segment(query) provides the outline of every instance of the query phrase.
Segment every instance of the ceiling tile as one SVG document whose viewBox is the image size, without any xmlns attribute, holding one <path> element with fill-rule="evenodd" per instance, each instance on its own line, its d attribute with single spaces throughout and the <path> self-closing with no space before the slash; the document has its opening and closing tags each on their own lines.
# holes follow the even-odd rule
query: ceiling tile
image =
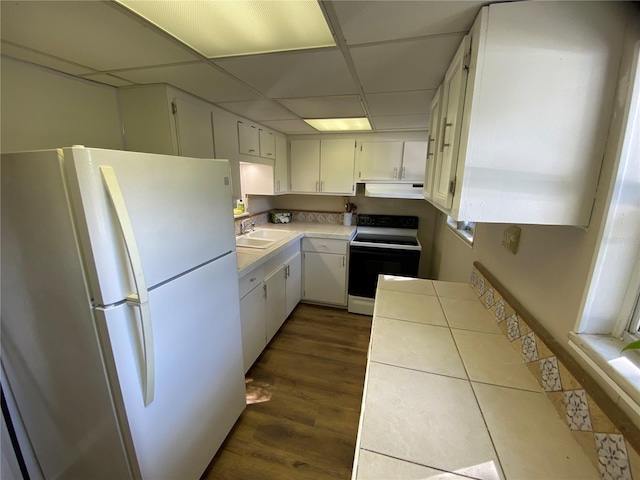
<svg viewBox="0 0 640 480">
<path fill-rule="evenodd" d="M 252 100 L 236 102 L 226 102 L 218 103 L 218 105 L 232 112 L 259 122 L 266 120 L 275 120 L 298 119 L 295 115 L 288 111 L 283 109 L 264 99 Z"/>
<path fill-rule="evenodd" d="M 456 32 L 468 32 L 481 7 L 490 2 L 464 1 L 338 1 L 332 3 L 334 7 L 348 45 L 410 38 Z"/>
<path fill-rule="evenodd" d="M 427 129 L 429 121 L 429 114 L 424 114 L 422 115 L 387 116 L 379 117 L 372 117 L 372 123 L 374 124 L 376 131 L 387 130 L 404 130 Z"/>
<path fill-rule="evenodd" d="M 139 84 L 167 83 L 213 103 L 231 101 L 251 100 L 261 98 L 256 93 L 206 62 L 191 63 L 116 72 L 118 76 Z"/>
<path fill-rule="evenodd" d="M 198 58 L 194 53 L 129 14 L 125 14 L 123 9 L 107 2 L 87 1 L 1 1 L 1 33 L 2 39 L 89 67 L 101 71 L 125 68 L 190 61 Z"/>
<path fill-rule="evenodd" d="M 58 71 L 72 75 L 76 75 L 90 73 L 94 73 L 95 71 L 86 67 L 72 63 L 32 50 L 28 49 L 3 41 L 0 46 L 0 53 L 7 56 L 46 67 Z"/>
<path fill-rule="evenodd" d="M 342 54 L 339 49 L 332 48 L 328 49 L 299 52 L 290 52 L 221 59 L 215 60 L 215 63 L 264 94 L 271 98 L 283 98 L 302 97 L 355 94 L 357 90 Z"/>
<path fill-rule="evenodd" d="M 430 104 L 436 90 L 420 90 L 414 91 L 387 93 L 367 94 L 366 98 L 369 111 L 372 116 L 404 115 L 421 114 L 429 113 L 430 109 Z"/>
<path fill-rule="evenodd" d="M 378 93 L 430 89 L 436 89 L 442 81 L 445 73 L 456 51 L 463 39 L 463 35 L 448 35 L 376 45 L 351 47 L 350 51 L 359 78 L 365 93 Z"/>
<path fill-rule="evenodd" d="M 275 120 L 271 121 L 266 121 L 260 122 L 264 125 L 275 130 L 286 134 L 305 133 L 318 133 L 316 130 L 301 120 Z"/>
<path fill-rule="evenodd" d="M 124 79 L 118 77 L 114 75 L 102 73 L 97 74 L 83 75 L 82 78 L 93 81 L 109 85 L 116 87 L 128 86 L 133 85 L 133 83 Z"/>
<path fill-rule="evenodd" d="M 358 95 L 346 95 L 344 96 L 314 97 L 306 98 L 284 99 L 277 99 L 277 101 L 298 115 L 303 118 L 331 118 L 354 117 L 361 117 L 365 115 Z"/>
</svg>

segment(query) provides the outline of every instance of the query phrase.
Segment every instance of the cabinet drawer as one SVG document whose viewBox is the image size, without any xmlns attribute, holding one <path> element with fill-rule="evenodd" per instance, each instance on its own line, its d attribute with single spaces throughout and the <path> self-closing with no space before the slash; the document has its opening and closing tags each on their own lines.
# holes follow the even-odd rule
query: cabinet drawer
<svg viewBox="0 0 640 480">
<path fill-rule="evenodd" d="M 241 300 L 245 296 L 264 280 L 264 271 L 263 267 L 258 267 L 256 268 L 239 279 L 239 295 Z"/>
<path fill-rule="evenodd" d="M 302 243 L 302 250 L 308 252 L 330 253 L 339 254 L 346 254 L 347 250 L 348 242 L 343 240 L 328 239 L 320 238 L 303 238 Z"/>
</svg>

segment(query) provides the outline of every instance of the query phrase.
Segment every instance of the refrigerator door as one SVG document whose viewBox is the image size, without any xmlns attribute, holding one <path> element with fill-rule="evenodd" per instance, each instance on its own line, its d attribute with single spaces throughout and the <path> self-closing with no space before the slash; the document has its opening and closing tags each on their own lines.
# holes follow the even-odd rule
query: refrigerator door
<svg viewBox="0 0 640 480">
<path fill-rule="evenodd" d="M 125 304 L 112 307 L 95 309 L 99 334 L 111 382 L 116 392 L 115 401 L 124 432 L 130 432 L 131 440 L 124 443 L 133 447 L 143 479 L 171 478 L 188 480 L 199 478 L 213 457 L 245 406 L 245 393 L 237 281 L 229 281 L 237 276 L 236 253 L 231 253 L 149 291 L 149 300 L 155 348 L 155 394 L 153 402 L 145 408 L 143 384 L 144 358 L 139 309 Z"/>
<path fill-rule="evenodd" d="M 26 451 L 29 442 L 38 462 L 27 461 L 31 478 L 39 478 L 34 474 L 38 469 L 45 479 L 113 478 L 126 479 L 135 477 L 127 461 L 94 323 L 94 319 L 64 183 L 64 174 L 57 151 L 43 151 L 24 154 L 4 154 L 1 161 L 2 225 L 1 233 L 2 335 L 2 364 L 7 376 L 2 378 L 3 388 L 7 397 L 12 416 L 24 427 L 25 435 L 20 436 L 21 447 Z"/>
<path fill-rule="evenodd" d="M 111 167 L 118 183 L 135 238 L 147 286 L 151 287 L 171 279 L 211 260 L 235 250 L 235 243 L 231 201 L 230 178 L 228 161 L 74 147 L 63 149 L 64 162 L 79 232 L 83 247 L 91 289 L 92 300 L 95 305 L 109 305 L 125 299 L 135 288 L 127 253 L 118 220 L 100 167 Z"/>
</svg>

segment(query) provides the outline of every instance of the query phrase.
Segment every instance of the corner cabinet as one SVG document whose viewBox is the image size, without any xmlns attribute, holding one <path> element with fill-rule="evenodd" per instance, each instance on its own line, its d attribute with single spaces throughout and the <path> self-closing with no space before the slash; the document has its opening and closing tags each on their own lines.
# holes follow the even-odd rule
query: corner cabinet
<svg viewBox="0 0 640 480">
<path fill-rule="evenodd" d="M 483 7 L 470 32 L 458 50 L 441 86 L 441 97 L 436 96 L 431 106 L 432 120 L 437 118 L 438 125 L 431 124 L 428 159 L 425 178 L 425 197 L 438 208 L 457 220 L 484 222 L 585 226 L 589 224 L 614 101 L 623 40 L 625 19 L 629 12 L 624 2 L 511 2 Z"/>
<path fill-rule="evenodd" d="M 356 139 L 304 139 L 302 140 L 290 140 L 290 155 L 291 193 L 314 193 L 342 195 L 355 195 L 354 175 Z"/>
<path fill-rule="evenodd" d="M 348 241 L 342 240 L 314 238 L 304 238 L 302 242 L 303 258 L 303 300 L 311 302 L 340 306 L 347 306 L 347 282 L 348 260 L 347 256 L 348 248 Z"/>
</svg>

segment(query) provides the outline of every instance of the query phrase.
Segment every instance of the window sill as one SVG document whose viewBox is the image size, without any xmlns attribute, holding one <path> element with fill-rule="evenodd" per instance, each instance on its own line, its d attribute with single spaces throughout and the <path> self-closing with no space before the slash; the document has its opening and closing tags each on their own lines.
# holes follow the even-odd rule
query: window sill
<svg viewBox="0 0 640 480">
<path fill-rule="evenodd" d="M 633 412 L 635 416 L 634 423 L 640 424 L 640 354 L 636 351 L 628 351 L 622 354 L 621 349 L 629 342 L 605 335 L 577 334 L 572 331 L 569 335 L 569 346 L 575 350 L 583 361 L 587 363 L 593 372 L 609 386 L 608 391 L 615 395 L 613 399 L 619 406 L 629 413 Z"/>
<path fill-rule="evenodd" d="M 473 243 L 474 235 L 470 231 L 457 228 L 456 221 L 451 218 L 447 216 L 446 223 L 448 227 L 470 247 L 472 247 Z"/>
</svg>

